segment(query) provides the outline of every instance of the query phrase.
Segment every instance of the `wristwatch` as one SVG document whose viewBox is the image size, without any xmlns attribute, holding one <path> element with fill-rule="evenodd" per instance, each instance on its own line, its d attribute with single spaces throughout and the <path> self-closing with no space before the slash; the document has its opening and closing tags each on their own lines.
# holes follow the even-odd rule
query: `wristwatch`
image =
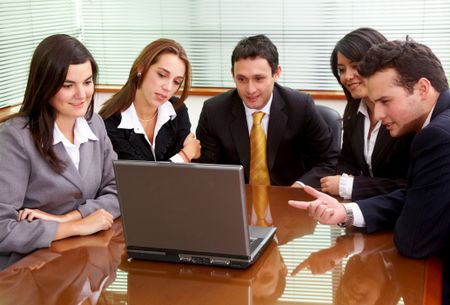
<svg viewBox="0 0 450 305">
<path fill-rule="evenodd" d="M 353 225 L 354 217 L 353 211 L 351 207 L 347 205 L 343 205 L 346 211 L 346 221 L 338 224 L 339 227 L 348 227 Z"/>
</svg>

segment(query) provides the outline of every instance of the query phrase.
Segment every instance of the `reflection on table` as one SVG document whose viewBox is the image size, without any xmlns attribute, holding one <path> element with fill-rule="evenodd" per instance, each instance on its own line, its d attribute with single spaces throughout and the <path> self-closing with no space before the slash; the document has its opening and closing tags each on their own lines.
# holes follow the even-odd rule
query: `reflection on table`
<svg viewBox="0 0 450 305">
<path fill-rule="evenodd" d="M 76 237 L 54 242 L 50 248 L 38 250 L 9 266 L 0 273 L 0 304 L 4 305 L 35 304 L 96 304 L 101 297 L 103 290 L 114 281 L 117 268 L 120 262 L 124 247 L 122 227 L 120 222 L 116 222 L 110 230 L 94 235 L 83 237 Z"/>
<path fill-rule="evenodd" d="M 0 272 L 0 304 L 220 304 L 406 304 L 440 304 L 442 270 L 439 259 L 413 260 L 400 256 L 394 247 L 391 232 L 367 235 L 345 232 L 340 227 L 316 224 L 305 212 L 291 207 L 286 203 L 290 199 L 309 199 L 301 189 L 282 187 L 247 187 L 248 213 L 249 223 L 263 222 L 278 227 L 276 237 L 257 262 L 247 270 L 133 260 L 128 260 L 125 252 L 120 220 L 116 221 L 112 230 L 87 237 L 72 238 L 53 243 L 51 248 L 37 251 L 16 262 Z M 11 262 L 18 259 L 13 256 L 4 259 Z M 256 198 L 266 198 L 267 202 L 257 202 Z M 263 196 L 257 195 L 262 191 L 267 193 Z"/>
</svg>

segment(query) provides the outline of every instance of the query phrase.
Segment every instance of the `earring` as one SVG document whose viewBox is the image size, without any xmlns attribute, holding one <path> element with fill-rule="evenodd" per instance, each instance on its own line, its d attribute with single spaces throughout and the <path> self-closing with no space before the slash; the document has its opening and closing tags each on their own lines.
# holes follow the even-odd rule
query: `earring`
<svg viewBox="0 0 450 305">
<path fill-rule="evenodd" d="M 141 72 L 138 72 L 137 75 L 138 78 L 141 78 L 142 74 Z"/>
</svg>

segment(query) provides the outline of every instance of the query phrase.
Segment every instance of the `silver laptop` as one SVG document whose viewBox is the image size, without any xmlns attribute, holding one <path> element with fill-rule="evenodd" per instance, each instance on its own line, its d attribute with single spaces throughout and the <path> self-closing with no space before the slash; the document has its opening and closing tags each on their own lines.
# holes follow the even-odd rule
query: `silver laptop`
<svg viewBox="0 0 450 305">
<path fill-rule="evenodd" d="M 174 262 L 179 262 L 245 268 L 252 264 L 274 236 L 276 229 L 272 227 L 264 227 L 248 226 L 243 167 L 235 165 L 187 164 L 125 160 L 116 160 L 114 164 L 128 256 L 132 258 Z"/>
</svg>

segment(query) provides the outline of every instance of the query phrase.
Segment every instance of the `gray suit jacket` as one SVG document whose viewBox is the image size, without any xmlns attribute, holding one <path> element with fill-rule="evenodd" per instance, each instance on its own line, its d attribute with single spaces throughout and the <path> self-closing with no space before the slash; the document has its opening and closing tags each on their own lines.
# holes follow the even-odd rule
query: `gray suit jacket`
<svg viewBox="0 0 450 305">
<path fill-rule="evenodd" d="M 62 174 L 56 173 L 42 157 L 37 150 L 28 127 L 24 127 L 26 123 L 26 119 L 22 117 L 13 118 L 0 125 L 0 253 L 7 254 L 12 252 L 27 253 L 36 249 L 49 246 L 52 241 L 57 229 L 57 223 L 38 219 L 31 222 L 25 221 L 18 221 L 18 210 L 25 208 L 35 208 L 53 214 L 64 214 L 76 209 L 84 217 L 97 210 L 103 208 L 112 214 L 115 219 L 120 214 L 112 162 L 117 157 L 107 136 L 103 121 L 96 113 L 89 122 L 90 127 L 99 140 L 94 142 L 90 140 L 80 145 L 80 158 L 79 171 L 73 164 L 62 143 L 58 143 L 54 148 L 56 155 L 66 164 L 66 168 Z"/>
</svg>

